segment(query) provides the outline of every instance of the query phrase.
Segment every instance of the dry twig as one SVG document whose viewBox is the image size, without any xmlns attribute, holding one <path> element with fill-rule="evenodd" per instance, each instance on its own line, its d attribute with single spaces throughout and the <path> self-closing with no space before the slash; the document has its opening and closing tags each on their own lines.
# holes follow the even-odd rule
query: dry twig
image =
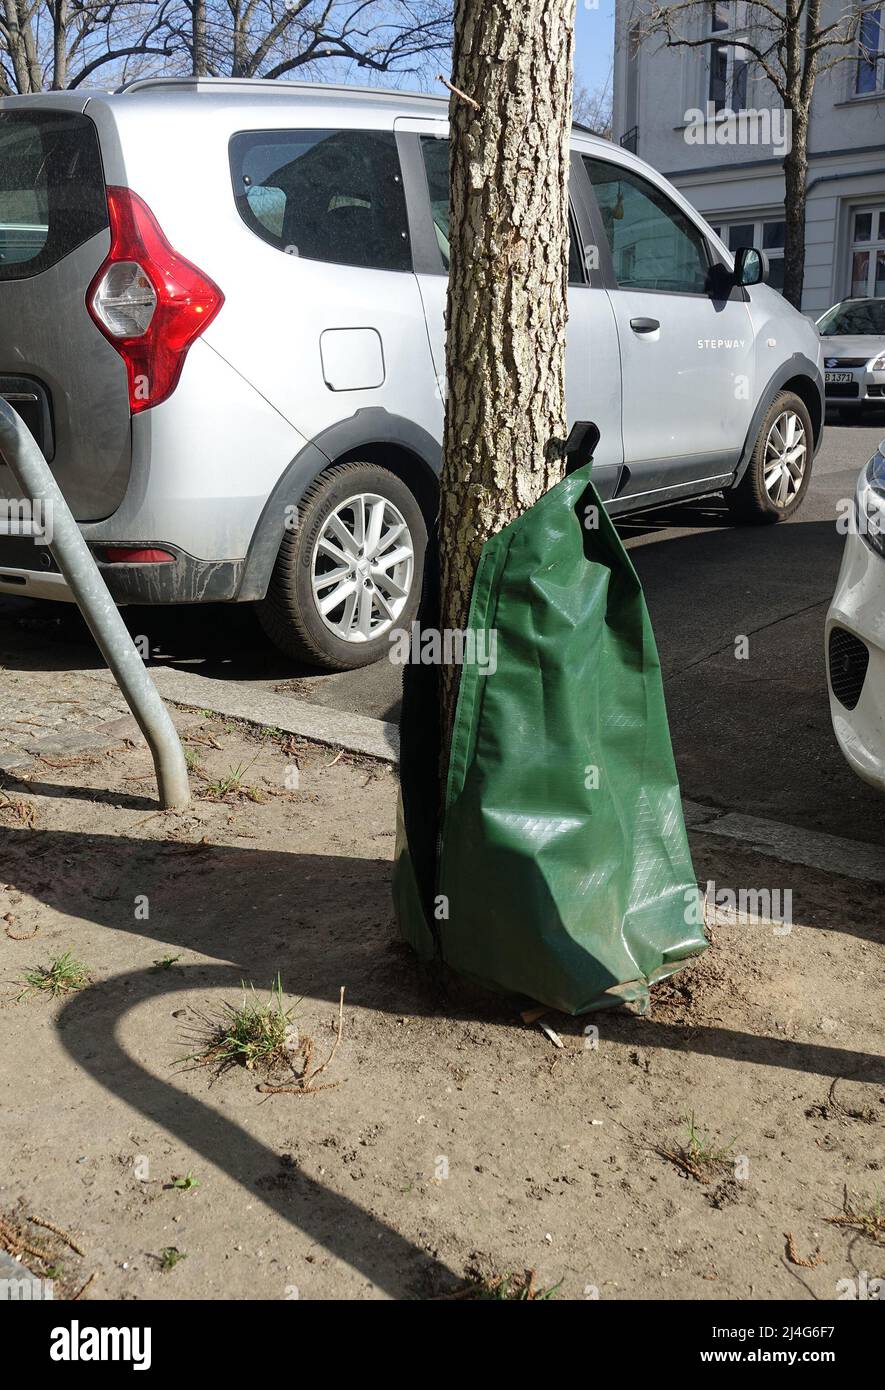
<svg viewBox="0 0 885 1390">
<path fill-rule="evenodd" d="M 81 1256 L 85 1255 L 84 1251 L 67 1232 L 55 1224 L 49 1221 L 32 1215 L 29 1219 L 32 1224 L 42 1227 L 53 1233 L 65 1242 L 76 1253 Z"/>
<path fill-rule="evenodd" d="M 784 1236 L 786 1241 L 786 1256 L 791 1264 L 805 1268 L 814 1268 L 825 1262 L 819 1246 L 810 1257 L 804 1258 L 799 1255 L 797 1250 L 792 1232 L 785 1232 Z"/>
<path fill-rule="evenodd" d="M 343 1028 L 343 1014 L 345 987 L 340 988 L 338 1023 L 335 1039 L 327 1059 L 311 1072 L 310 1065 L 313 1053 L 313 1041 L 309 1036 L 304 1039 L 299 1050 L 304 1058 L 301 1074 L 296 1076 L 296 1083 L 276 1086 L 265 1083 L 260 1084 L 256 1089 L 263 1094 L 283 1094 L 308 1095 L 339 1086 L 340 1082 L 326 1082 L 319 1085 L 313 1084 L 318 1076 L 330 1065 L 334 1058 L 341 1040 Z"/>
<path fill-rule="evenodd" d="M 473 98 L 454 85 L 440 73 L 437 78 L 447 89 L 478 111 L 482 110 L 481 105 Z"/>
<path fill-rule="evenodd" d="M 71 1301 L 79 1301 L 91 1286 L 97 1277 L 98 1271 L 94 1271 L 89 1278 L 73 1296 Z"/>
</svg>

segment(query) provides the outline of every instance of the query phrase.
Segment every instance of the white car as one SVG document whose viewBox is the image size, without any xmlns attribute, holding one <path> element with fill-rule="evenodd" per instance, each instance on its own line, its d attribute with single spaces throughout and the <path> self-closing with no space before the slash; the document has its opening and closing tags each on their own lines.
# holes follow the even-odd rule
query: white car
<svg viewBox="0 0 885 1390">
<path fill-rule="evenodd" d="M 26 418 L 118 603 L 254 602 L 267 632 L 290 658 L 321 668 L 350 670 L 389 655 L 391 630 L 408 627 L 417 610 L 427 529 L 435 519 L 443 434 L 449 199 L 448 101 L 427 96 L 285 82 L 170 78 L 137 81 L 115 94 L 77 90 L 0 98 L 0 393 Z M 600 431 L 593 483 L 612 515 L 722 492 L 737 519 L 766 523 L 788 518 L 803 504 L 824 421 L 823 346 L 815 330 L 765 281 L 765 252 L 747 246 L 732 254 L 679 192 L 624 148 L 576 130 L 572 136 L 567 374 L 569 420 L 594 420 Z M 0 592 L 69 601 L 72 596 L 48 548 L 0 528 Z M 17 494 L 0 463 L 0 500 Z"/>
<path fill-rule="evenodd" d="M 834 597 L 826 621 L 826 648 L 831 715 L 836 738 L 849 765 L 863 779 L 885 792 L 885 439 L 858 480 L 853 514 Z"/>
</svg>

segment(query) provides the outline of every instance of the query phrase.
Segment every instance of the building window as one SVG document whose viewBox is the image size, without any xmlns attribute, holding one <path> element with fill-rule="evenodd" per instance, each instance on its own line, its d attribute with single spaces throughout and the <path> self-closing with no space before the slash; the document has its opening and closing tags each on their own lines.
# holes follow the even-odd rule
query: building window
<svg viewBox="0 0 885 1390">
<path fill-rule="evenodd" d="M 850 253 L 850 279 L 849 298 L 885 297 L 885 206 L 876 208 L 856 210 L 853 214 L 852 225 L 852 243 Z"/>
<path fill-rule="evenodd" d="M 742 247 L 762 247 L 769 260 L 769 274 L 768 283 L 774 288 L 782 292 L 784 279 L 784 254 L 785 224 L 783 220 L 758 219 L 760 220 L 711 224 L 715 232 L 728 246 L 731 251 L 735 252 Z"/>
<path fill-rule="evenodd" d="M 855 95 L 865 95 L 878 93 L 885 90 L 885 13 L 881 8 L 865 12 L 861 17 L 859 37 L 859 51 L 855 81 Z"/>
<path fill-rule="evenodd" d="M 709 52 L 708 99 L 716 113 L 726 109 L 736 112 L 747 109 L 747 89 L 750 54 L 737 40 L 747 37 L 747 4 L 742 0 L 715 0 L 709 4 L 708 31 L 710 41 Z"/>
</svg>

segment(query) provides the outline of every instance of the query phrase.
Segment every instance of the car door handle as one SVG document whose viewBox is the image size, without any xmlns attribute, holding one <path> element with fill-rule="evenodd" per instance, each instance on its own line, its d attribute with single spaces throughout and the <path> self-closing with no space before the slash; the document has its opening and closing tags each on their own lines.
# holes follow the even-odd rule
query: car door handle
<svg viewBox="0 0 885 1390">
<path fill-rule="evenodd" d="M 630 327 L 637 333 L 641 334 L 654 332 L 660 328 L 660 324 L 658 320 L 652 318 L 640 317 L 636 317 L 630 319 Z"/>
</svg>

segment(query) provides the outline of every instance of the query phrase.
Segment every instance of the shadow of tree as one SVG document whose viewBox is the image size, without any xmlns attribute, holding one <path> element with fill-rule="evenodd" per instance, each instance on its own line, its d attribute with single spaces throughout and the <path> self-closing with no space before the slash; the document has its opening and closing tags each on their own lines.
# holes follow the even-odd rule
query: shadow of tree
<svg viewBox="0 0 885 1390">
<path fill-rule="evenodd" d="M 194 988 L 240 987 L 241 980 L 269 983 L 279 970 L 285 988 L 334 1004 L 341 982 L 347 983 L 349 1004 L 393 1015 L 514 1021 L 514 999 L 484 994 L 456 983 L 443 996 L 393 934 L 390 923 L 390 862 L 222 846 L 198 846 L 130 837 L 14 829 L 0 832 L 4 881 L 63 913 L 175 948 L 189 949 L 215 958 L 172 974 L 139 967 L 102 980 L 64 1004 L 59 1017 L 60 1039 L 73 1060 L 101 1085 L 227 1173 L 275 1213 L 396 1298 L 449 1291 L 458 1280 L 454 1271 L 356 1203 L 304 1175 L 281 1191 L 255 1182 L 276 1168 L 280 1157 L 241 1126 L 130 1058 L 118 1038 L 123 1019 L 138 1004 Z M 832 1077 L 860 1074 L 868 1081 L 885 1084 L 885 1059 L 853 1051 L 718 1027 L 671 1024 L 614 1013 L 606 1028 L 614 1045 L 656 1047 Z M 150 920 L 134 919 L 134 896 L 148 895 Z"/>
</svg>

